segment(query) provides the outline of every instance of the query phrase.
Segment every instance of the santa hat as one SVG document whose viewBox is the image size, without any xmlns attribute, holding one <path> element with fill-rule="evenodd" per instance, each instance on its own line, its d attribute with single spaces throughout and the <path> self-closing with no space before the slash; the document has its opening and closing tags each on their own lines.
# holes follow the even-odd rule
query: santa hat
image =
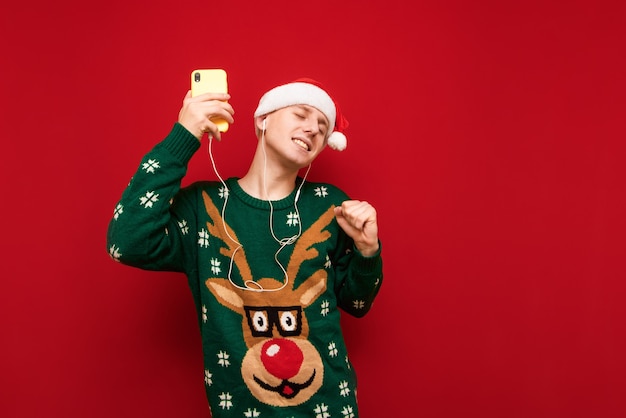
<svg viewBox="0 0 626 418">
<path fill-rule="evenodd" d="M 329 130 L 328 145 L 333 149 L 340 151 L 344 150 L 347 145 L 347 138 L 343 132 L 348 126 L 348 121 L 341 113 L 337 104 L 322 86 L 320 83 L 309 78 L 300 78 L 290 83 L 278 86 L 265 93 L 261 98 L 254 114 L 255 117 L 262 116 L 282 108 L 293 105 L 308 105 L 314 107 L 323 113 L 329 121 Z"/>
</svg>

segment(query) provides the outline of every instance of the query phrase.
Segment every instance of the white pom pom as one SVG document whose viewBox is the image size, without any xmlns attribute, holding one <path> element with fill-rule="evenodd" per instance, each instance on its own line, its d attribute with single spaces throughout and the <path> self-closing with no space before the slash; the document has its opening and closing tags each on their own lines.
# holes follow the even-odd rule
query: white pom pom
<svg viewBox="0 0 626 418">
<path fill-rule="evenodd" d="M 343 151 L 347 146 L 347 139 L 346 137 L 343 133 L 336 131 L 332 133 L 328 139 L 328 145 L 333 149 L 339 151 Z"/>
</svg>

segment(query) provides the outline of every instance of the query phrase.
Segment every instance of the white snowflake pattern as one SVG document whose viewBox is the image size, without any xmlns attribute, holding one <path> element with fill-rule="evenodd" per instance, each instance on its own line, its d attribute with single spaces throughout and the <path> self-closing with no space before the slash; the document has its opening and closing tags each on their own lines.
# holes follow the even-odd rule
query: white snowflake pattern
<svg viewBox="0 0 626 418">
<path fill-rule="evenodd" d="M 185 235 L 187 235 L 189 231 L 189 228 L 186 220 L 183 219 L 182 221 L 178 222 L 179 229 L 180 229 L 182 234 Z"/>
<path fill-rule="evenodd" d="M 223 199 L 228 197 L 229 195 L 229 189 L 225 188 L 226 187 L 222 187 L 220 188 L 219 189 L 219 197 Z"/>
<path fill-rule="evenodd" d="M 199 237 L 197 242 L 199 246 L 204 248 L 208 248 L 209 244 L 209 234 L 207 230 L 203 228 L 198 234 Z"/>
<path fill-rule="evenodd" d="M 293 212 L 290 212 L 287 216 L 287 222 L 286 222 L 288 226 L 295 226 L 299 223 L 298 214 Z"/>
<path fill-rule="evenodd" d="M 143 163 L 142 168 L 142 169 L 146 171 L 146 173 L 155 173 L 156 169 L 160 168 L 160 165 L 158 161 L 153 159 L 149 159 L 147 163 Z"/>
<path fill-rule="evenodd" d="M 248 410 L 244 412 L 244 417 L 249 418 L 260 417 L 261 413 L 256 410 L 256 408 L 251 410 L 250 407 Z"/>
<path fill-rule="evenodd" d="M 158 194 L 154 191 L 147 191 L 145 195 L 145 196 L 140 197 L 141 206 L 142 205 L 146 208 L 150 208 L 152 207 L 154 203 L 158 201 L 159 194 Z"/>
<path fill-rule="evenodd" d="M 320 197 L 324 197 L 328 196 L 327 188 L 325 186 L 321 186 L 314 189 L 315 192 L 315 196 Z"/>
<path fill-rule="evenodd" d="M 319 405 L 318 403 L 314 409 L 315 415 L 316 413 L 315 418 L 327 418 L 331 416 L 329 412 L 328 411 L 328 406 L 324 404 Z"/>
<path fill-rule="evenodd" d="M 344 407 L 341 412 L 344 417 L 349 418 L 354 418 L 355 416 L 355 415 L 351 406 L 349 405 L 348 405 Z"/>
<path fill-rule="evenodd" d="M 346 397 L 349 395 L 350 391 L 347 380 L 342 382 L 340 382 L 339 386 L 340 394 L 341 396 Z"/>
<path fill-rule="evenodd" d="M 204 380 L 206 385 L 209 386 L 211 386 L 213 382 L 212 381 L 212 373 L 207 369 L 205 369 L 205 376 Z"/>
<path fill-rule="evenodd" d="M 331 268 L 332 264 L 332 263 L 328 255 L 326 255 L 326 260 L 324 266 L 327 269 Z"/>
<path fill-rule="evenodd" d="M 203 305 L 202 308 L 202 318 L 203 322 L 206 322 L 208 319 L 208 314 L 207 316 L 208 311 L 205 305 Z"/>
<path fill-rule="evenodd" d="M 218 360 L 218 364 L 221 366 L 226 367 L 230 366 L 230 361 L 228 360 L 229 356 L 230 355 L 223 351 L 221 351 L 217 354 Z"/>
<path fill-rule="evenodd" d="M 116 261 L 120 261 L 119 260 L 122 255 L 119 250 L 121 250 L 116 245 L 112 245 L 109 250 L 109 254 L 112 259 Z"/>
<path fill-rule="evenodd" d="M 229 409 L 234 406 L 233 405 L 232 400 L 232 395 L 229 393 L 225 393 L 223 392 L 219 395 L 220 401 L 218 405 L 223 409 Z"/>
<path fill-rule="evenodd" d="M 330 304 L 328 300 L 324 300 L 321 304 L 321 315 L 326 316 L 329 312 L 329 308 Z"/>
<path fill-rule="evenodd" d="M 210 261 L 211 266 L 211 270 L 214 275 L 216 275 L 221 272 L 221 267 L 220 269 L 221 262 L 219 262 L 216 258 L 212 258 Z"/>
<path fill-rule="evenodd" d="M 356 309 L 363 309 L 365 305 L 365 302 L 361 300 L 354 300 L 353 303 L 353 307 Z"/>
<path fill-rule="evenodd" d="M 119 203 L 118 204 L 114 210 L 114 215 L 113 217 L 116 221 L 123 212 L 123 205 Z"/>
<path fill-rule="evenodd" d="M 334 342 L 330 342 L 328 346 L 329 355 L 332 357 L 336 357 L 338 353 L 338 351 Z"/>
<path fill-rule="evenodd" d="M 348 369 L 351 369 L 351 364 L 347 355 L 346 354 L 345 359 L 346 365 Z"/>
</svg>

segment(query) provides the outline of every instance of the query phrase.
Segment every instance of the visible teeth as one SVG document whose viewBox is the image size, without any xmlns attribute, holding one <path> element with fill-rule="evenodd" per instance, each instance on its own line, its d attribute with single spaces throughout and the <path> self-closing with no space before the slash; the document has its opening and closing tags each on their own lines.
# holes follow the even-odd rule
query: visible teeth
<svg viewBox="0 0 626 418">
<path fill-rule="evenodd" d="M 298 145 L 304 149 L 308 151 L 309 150 L 308 146 L 305 142 L 301 140 L 296 138 L 295 140 L 294 138 L 294 142 Z"/>
</svg>

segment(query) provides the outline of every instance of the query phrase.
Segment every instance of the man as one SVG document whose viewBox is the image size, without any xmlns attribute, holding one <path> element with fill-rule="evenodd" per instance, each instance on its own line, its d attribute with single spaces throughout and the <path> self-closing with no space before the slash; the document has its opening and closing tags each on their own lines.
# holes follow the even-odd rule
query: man
<svg viewBox="0 0 626 418">
<path fill-rule="evenodd" d="M 169 135 L 146 155 L 114 211 L 108 233 L 108 251 L 115 260 L 145 269 L 185 272 L 195 301 L 203 344 L 206 392 L 213 417 L 278 416 L 300 417 L 321 416 L 357 417 L 356 380 L 342 336 L 339 308 L 359 318 L 367 313 L 382 283 L 382 260 L 375 209 L 368 202 L 352 200 L 339 189 L 327 183 L 312 183 L 298 176 L 300 169 L 307 168 L 327 145 L 338 150 L 345 148 L 347 123 L 333 99 L 319 83 L 310 79 L 302 79 L 270 89 L 261 99 L 254 116 L 258 145 L 248 172 L 241 178 L 195 183 L 181 190 L 180 185 L 191 156 L 196 152 L 205 133 L 211 138 L 222 139 L 215 120 L 221 119 L 233 124 L 233 111 L 228 94 L 186 95 L 178 120 Z"/>
</svg>

